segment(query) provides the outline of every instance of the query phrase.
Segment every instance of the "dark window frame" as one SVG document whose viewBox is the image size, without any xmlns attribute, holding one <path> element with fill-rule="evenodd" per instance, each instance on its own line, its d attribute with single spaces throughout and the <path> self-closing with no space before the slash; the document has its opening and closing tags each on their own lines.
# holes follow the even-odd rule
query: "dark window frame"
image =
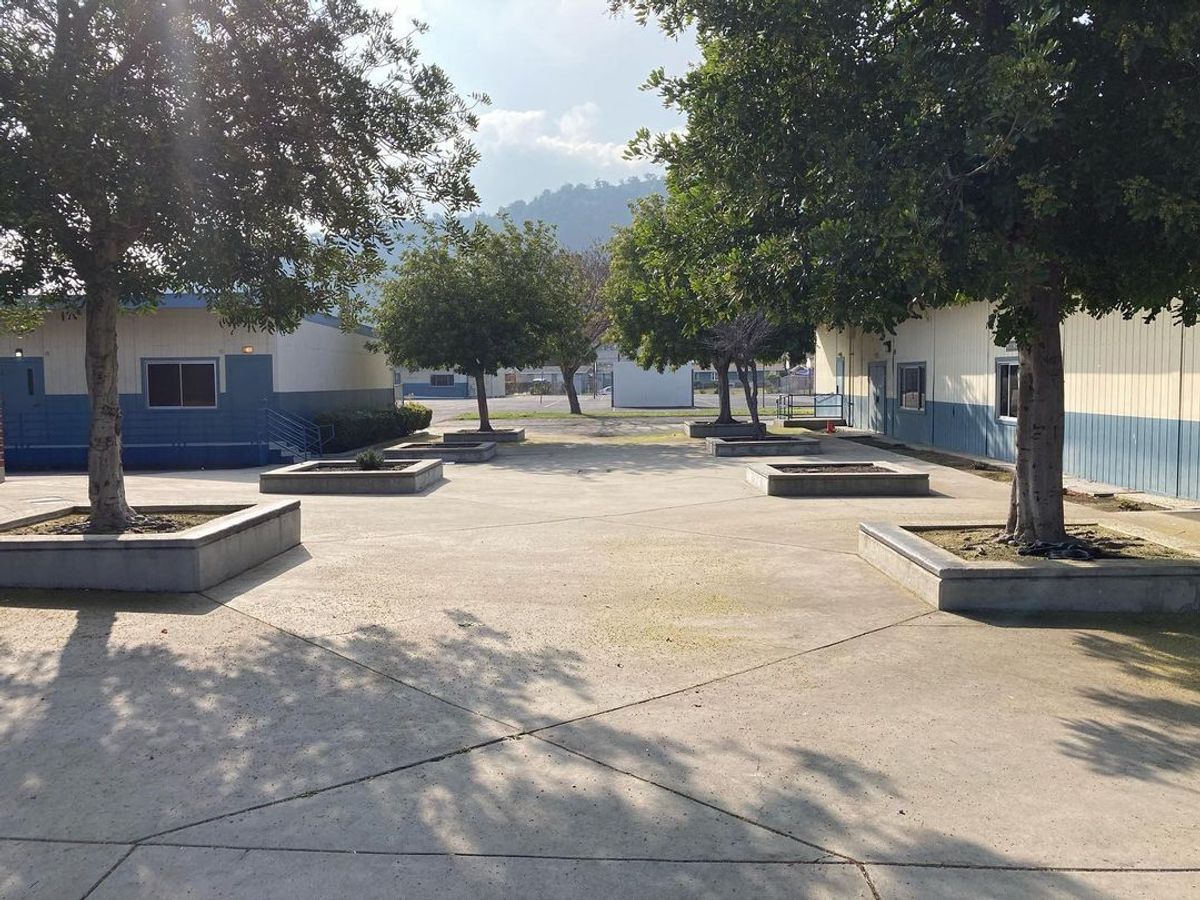
<svg viewBox="0 0 1200 900">
<path fill-rule="evenodd" d="M 430 387 L 450 387 L 454 385 L 455 381 L 454 374 L 452 373 L 430 372 Z"/>
<path fill-rule="evenodd" d="M 919 414 L 925 414 L 928 406 L 928 367 L 925 361 L 896 363 L 896 408 L 904 413 Z M 920 371 L 919 406 L 913 407 L 904 405 L 905 389 L 904 373 L 909 369 Z"/>
<path fill-rule="evenodd" d="M 995 399 L 994 407 L 995 419 L 1002 424 L 1013 425 L 1017 423 L 1018 416 L 1009 410 L 1009 415 L 1002 412 L 1004 405 L 1002 401 L 1005 395 L 1003 388 L 1003 370 L 1010 367 L 1016 369 L 1019 377 L 1019 360 L 1015 357 L 997 357 L 995 361 L 995 377 L 994 381 Z"/>
<path fill-rule="evenodd" d="M 143 396 L 147 411 L 210 411 L 218 409 L 220 404 L 220 360 L 214 357 L 202 357 L 198 358 L 146 358 L 142 360 L 142 372 Z M 180 388 L 180 405 L 170 405 L 151 403 L 150 370 L 152 366 L 175 366 L 179 368 Z M 201 366 L 212 367 L 213 400 L 212 404 L 185 404 L 183 394 L 183 366 Z"/>
</svg>

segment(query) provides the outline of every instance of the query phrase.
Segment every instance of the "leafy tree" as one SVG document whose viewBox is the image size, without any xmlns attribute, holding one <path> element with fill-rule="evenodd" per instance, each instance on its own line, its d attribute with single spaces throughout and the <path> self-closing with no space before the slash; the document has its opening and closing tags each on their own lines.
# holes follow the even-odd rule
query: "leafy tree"
<svg viewBox="0 0 1200 900">
<path fill-rule="evenodd" d="M 621 351 L 645 367 L 660 371 L 707 359 L 716 371 L 719 406 L 718 423 L 732 423 L 728 376 L 732 358 L 726 350 L 714 344 L 709 328 L 714 320 L 714 305 L 698 293 L 689 275 L 691 250 L 687 234 L 671 216 L 665 196 L 654 194 L 636 203 L 634 221 L 628 228 L 619 230 L 611 243 L 612 261 L 606 295 L 612 322 L 612 333 Z"/>
<path fill-rule="evenodd" d="M 505 219 L 498 231 L 479 223 L 464 237 L 429 234 L 423 245 L 407 251 L 392 277 L 384 282 L 376 314 L 380 344 L 394 365 L 415 368 L 451 369 L 475 379 L 481 431 L 491 431 L 485 377 L 503 368 L 522 368 L 542 363 L 548 343 L 560 322 L 559 299 L 570 294 L 574 273 L 560 249 L 552 230 L 543 224 L 527 222 L 520 228 Z"/>
<path fill-rule="evenodd" d="M 560 324 L 550 338 L 547 349 L 548 359 L 561 369 L 571 413 L 582 414 L 574 379 L 580 369 L 596 360 L 598 350 L 612 324 L 604 294 L 604 287 L 609 275 L 610 263 L 608 254 L 597 244 L 584 251 L 568 254 L 566 262 L 571 268 L 567 294 L 558 299 Z"/>
<path fill-rule="evenodd" d="M 759 425 L 757 378 L 757 363 L 777 360 L 786 353 L 801 355 L 812 349 L 814 330 L 802 317 L 803 312 L 772 278 L 758 250 L 757 239 L 740 217 L 720 207 L 711 188 L 702 181 L 670 175 L 666 197 L 655 195 L 639 203 L 633 227 L 618 237 L 621 290 L 613 293 L 617 333 L 624 345 L 646 365 L 678 365 L 691 360 L 711 360 L 716 373 L 721 412 L 718 422 L 731 422 L 728 370 L 735 367 L 746 395 L 752 421 Z"/>
<path fill-rule="evenodd" d="M 85 319 L 87 384 L 92 410 L 89 441 L 90 525 L 96 530 L 122 530 L 135 515 L 126 503 L 121 462 L 121 415 L 117 383 L 117 321 L 122 306 L 153 306 L 166 290 L 197 290 L 227 324 L 288 331 L 308 313 L 333 310 L 374 262 L 374 250 L 405 217 L 418 215 L 427 200 L 461 210 L 477 200 L 468 178 L 476 153 L 460 135 L 475 119 L 440 68 L 420 63 L 412 35 L 396 36 L 389 14 L 369 11 L 355 0 L 305 2 L 208 0 L 150 3 L 133 0 L 7 0 L 0 8 L 0 303 L 19 304 L 30 294 L 79 307 Z"/>
<path fill-rule="evenodd" d="M 815 321 L 885 332 L 924 309 L 977 300 L 989 302 L 997 343 L 1017 342 L 1021 370 L 1017 465 L 1008 535 L 1020 541 L 1063 541 L 1062 469 L 1064 386 L 1060 323 L 1070 314 L 1171 315 L 1190 327 L 1200 311 L 1200 95 L 1200 9 L 1195 4 L 1016 0 L 797 0 L 781 3 L 717 0 L 616 0 L 643 16 L 657 12 L 668 31 L 696 24 L 704 50 L 704 64 L 676 79 L 655 72 L 650 81 L 689 117 L 686 137 L 639 137 L 639 149 L 668 163 L 671 173 L 705 180 L 723 206 L 743 214 L 760 239 L 756 252 L 785 294 L 800 297 Z"/>
</svg>

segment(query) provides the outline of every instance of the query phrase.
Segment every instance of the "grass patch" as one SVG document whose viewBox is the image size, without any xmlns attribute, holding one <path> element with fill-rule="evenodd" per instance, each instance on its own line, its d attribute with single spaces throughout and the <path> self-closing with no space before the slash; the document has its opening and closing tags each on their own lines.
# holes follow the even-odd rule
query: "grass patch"
<svg viewBox="0 0 1200 900">
<path fill-rule="evenodd" d="M 964 471 L 995 481 L 1010 483 L 1013 479 L 1013 473 L 1001 467 L 993 466 L 958 455 L 931 450 L 919 449 L 902 444 L 896 444 L 866 436 L 846 436 L 845 440 L 888 451 L 901 455 L 947 467 Z"/>
<path fill-rule="evenodd" d="M 1103 496 L 1098 496 L 1066 490 L 1063 497 L 1070 502 L 1109 512 L 1133 512 L 1163 510 L 1169 508 L 1143 501 L 1115 495 Z"/>
<path fill-rule="evenodd" d="M 527 411 L 509 410 L 490 413 L 490 420 L 589 420 L 655 418 L 715 418 L 717 413 L 713 408 L 694 408 L 639 410 L 613 410 L 600 413 L 590 411 L 575 415 L 566 410 L 531 410 Z M 479 417 L 477 412 L 465 412 L 455 417 L 455 421 L 478 421 Z M 744 408 L 732 410 L 734 417 L 749 417 L 749 411 Z"/>
</svg>

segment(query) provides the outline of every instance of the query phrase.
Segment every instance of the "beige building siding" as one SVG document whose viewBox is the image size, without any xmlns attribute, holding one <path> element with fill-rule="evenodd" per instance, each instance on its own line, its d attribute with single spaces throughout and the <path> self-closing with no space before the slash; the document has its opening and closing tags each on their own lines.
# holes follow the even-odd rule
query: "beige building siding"
<svg viewBox="0 0 1200 900">
<path fill-rule="evenodd" d="M 201 309 L 163 309 L 155 312 L 122 314 L 118 323 L 118 386 L 121 394 L 139 394 L 143 390 L 141 364 L 144 359 L 219 358 L 218 376 L 221 386 L 226 383 L 225 356 L 241 354 L 243 346 L 251 346 L 257 354 L 273 354 L 276 346 L 276 337 L 272 335 L 222 327 L 212 315 Z M 51 313 L 37 331 L 24 335 L 0 335 L 0 357 L 12 357 L 19 348 L 26 357 L 43 359 L 46 392 L 53 395 L 86 394 L 83 319 Z"/>
<path fill-rule="evenodd" d="M 1200 498 L 1200 329 L 1184 328 L 1165 317 L 1148 324 L 1114 315 L 1097 320 L 1086 316 L 1073 316 L 1063 324 L 1067 414 L 1065 461 L 1070 474 L 1128 487 Z M 860 428 L 876 427 L 903 440 L 1003 459 L 1013 458 L 1014 426 L 996 418 L 997 360 L 1016 358 L 1013 351 L 995 345 L 984 303 L 931 311 L 898 326 L 895 334 L 884 337 L 820 329 L 815 357 L 815 390 L 834 392 L 838 357 L 844 360 L 850 424 Z M 922 412 L 900 410 L 896 402 L 896 364 L 922 362 L 926 364 L 926 409 Z M 870 363 L 885 362 L 886 395 L 877 407 L 869 384 Z"/>
</svg>

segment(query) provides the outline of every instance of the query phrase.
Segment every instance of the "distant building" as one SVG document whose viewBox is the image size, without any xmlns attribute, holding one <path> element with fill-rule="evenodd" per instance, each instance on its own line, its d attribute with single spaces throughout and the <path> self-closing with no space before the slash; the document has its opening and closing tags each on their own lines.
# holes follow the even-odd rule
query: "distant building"
<svg viewBox="0 0 1200 900">
<path fill-rule="evenodd" d="M 288 433 L 306 429 L 318 413 L 358 407 L 386 408 L 394 402 L 391 370 L 382 356 L 366 349 L 367 329 L 344 333 L 335 318 L 314 315 L 306 318 L 294 333 L 277 335 L 223 327 L 198 296 L 168 295 L 155 313 L 121 315 L 118 327 L 120 399 L 123 413 L 123 459 L 129 468 L 186 468 L 264 465 L 288 450 Z M 83 318 L 51 313 L 37 331 L 19 336 L 0 334 L 0 396 L 8 470 L 86 468 L 89 414 L 85 372 Z"/>
<path fill-rule="evenodd" d="M 477 391 L 474 378 L 449 370 L 405 369 L 395 369 L 394 378 L 396 395 L 418 400 L 427 399 L 466 399 L 476 397 Z M 487 397 L 504 397 L 506 392 L 503 373 L 485 376 Z"/>
<path fill-rule="evenodd" d="M 1075 314 L 1063 324 L 1066 402 L 1064 465 L 1068 474 L 1114 485 L 1200 500 L 1200 329 L 1182 327 L 1165 316 L 1149 324 L 1112 315 L 1099 319 Z M 903 322 L 891 336 L 825 329 L 817 331 L 816 391 L 844 394 L 848 424 L 912 442 L 1000 460 L 1015 460 L 1018 370 L 1016 348 L 996 346 L 987 322 L 988 306 L 981 303 L 928 311 L 921 318 Z"/>
<path fill-rule="evenodd" d="M 633 360 L 622 357 L 612 364 L 612 404 L 614 408 L 684 408 L 694 406 L 693 368 L 691 364 L 659 372 L 653 369 L 644 369 Z"/>
</svg>

